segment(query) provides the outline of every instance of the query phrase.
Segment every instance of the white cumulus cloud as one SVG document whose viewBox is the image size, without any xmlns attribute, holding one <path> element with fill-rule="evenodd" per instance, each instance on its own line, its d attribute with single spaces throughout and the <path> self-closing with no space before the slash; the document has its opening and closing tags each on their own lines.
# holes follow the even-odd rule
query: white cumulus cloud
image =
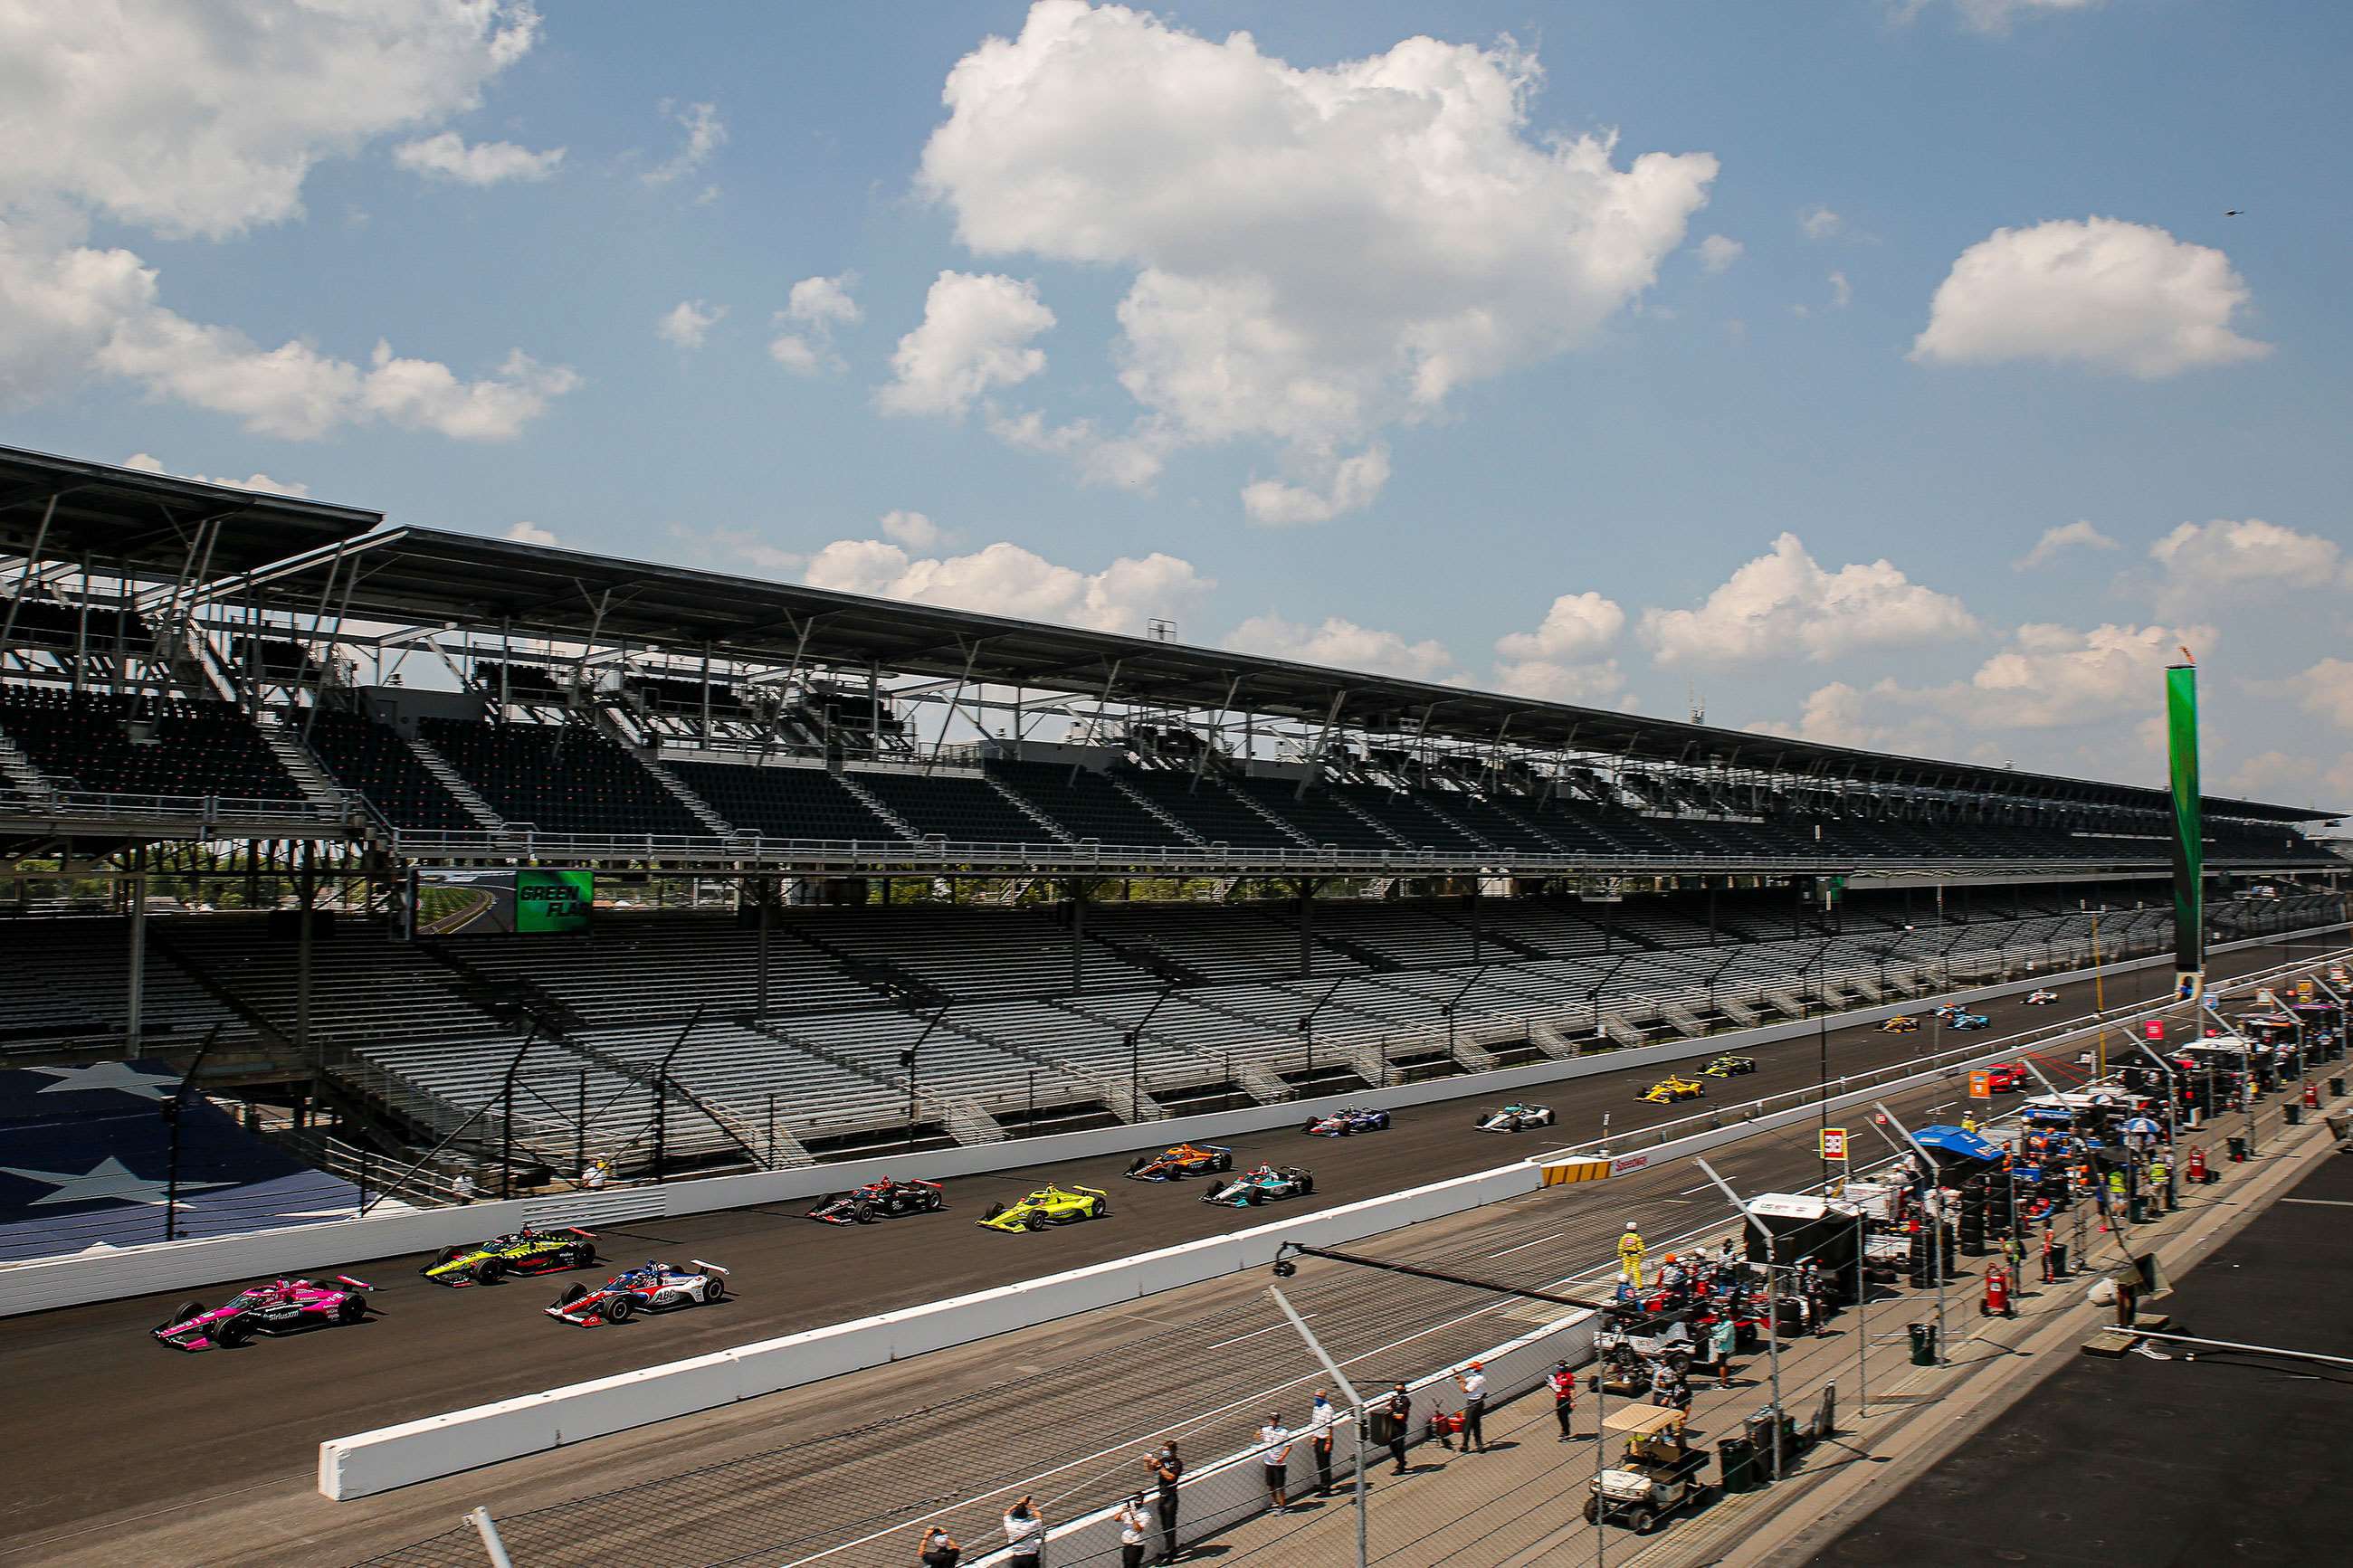
<svg viewBox="0 0 2353 1568">
<path fill-rule="evenodd" d="M 1613 695 L 1622 688 L 1623 678 L 1616 658 L 1609 657 L 1628 622 L 1621 605 L 1594 591 L 1557 596 L 1535 631 L 1506 634 L 1496 641 L 1495 681 L 1503 690 L 1546 700 L 1571 702 L 1589 702 Z"/>
<path fill-rule="evenodd" d="M 0 5 L 0 209 L 52 198 L 169 236 L 224 237 L 297 215 L 306 175 L 321 159 L 349 154 L 377 136 L 475 107 L 483 86 L 531 48 L 540 22 L 531 5 L 487 0 L 364 0 L 291 5 L 262 0 L 212 0 L 195 5 L 165 0 L 79 0 L 69 5 Z"/>
<path fill-rule="evenodd" d="M 700 102 L 679 105 L 665 100 L 658 109 L 683 132 L 683 140 L 670 157 L 640 175 L 645 184 L 657 186 L 667 185 L 702 168 L 728 139 L 728 132 L 712 102 Z M 705 199 L 712 193 L 707 189 L 703 194 Z"/>
<path fill-rule="evenodd" d="M 1983 662 L 1967 680 L 1936 688 L 1903 689 L 1886 682 L 1878 689 L 1900 700 L 1930 706 L 1974 726 L 1994 729 L 2051 729 L 2152 713 L 2163 704 L 2163 668 L 2179 661 L 2179 646 L 2209 651 L 2220 638 L 2213 626 L 2199 625 L 2104 625 L 2085 630 L 2044 623 L 2018 626 L 2004 647 Z"/>
<path fill-rule="evenodd" d="M 519 521 L 510 526 L 503 537 L 509 540 L 539 546 L 551 547 L 558 545 L 560 542 L 555 532 L 529 521 Z"/>
<path fill-rule="evenodd" d="M 1819 662 L 1863 649 L 1912 646 L 1973 636 L 1979 624 L 1959 599 L 1913 582 L 1886 559 L 1825 571 L 1793 533 L 1778 536 L 1769 553 L 1744 563 L 1696 609 L 1649 609 L 1643 613 L 1641 632 L 1661 664 L 1725 665 L 1799 656 Z"/>
<path fill-rule="evenodd" d="M 536 181 L 550 178 L 566 154 L 563 147 L 536 152 L 509 142 L 468 142 L 455 131 L 445 131 L 432 136 L 403 142 L 393 150 L 397 165 L 425 176 L 475 186 L 487 186 L 511 181 Z"/>
<path fill-rule="evenodd" d="M 2111 551 L 2120 548 L 2117 542 L 2103 532 L 2087 519 L 2046 529 L 2028 552 L 2012 563 L 2013 569 L 2021 572 L 2038 569 L 2069 550 L 2079 549 Z"/>
<path fill-rule="evenodd" d="M 858 324 L 864 315 L 851 293 L 857 280 L 854 274 L 845 273 L 835 277 L 815 276 L 797 280 L 789 290 L 786 307 L 775 314 L 776 323 L 791 325 L 770 342 L 769 352 L 776 363 L 797 374 L 808 375 L 846 368 L 830 348 L 835 328 Z"/>
<path fill-rule="evenodd" d="M 1799 214 L 1799 226 L 1801 233 L 1806 238 L 1818 241 L 1836 237 L 1845 229 L 1845 221 L 1841 215 L 1824 205 L 1817 205 Z"/>
<path fill-rule="evenodd" d="M 1745 244 L 1720 234 L 1709 234 L 1696 247 L 1704 270 L 1711 274 L 1721 274 L 1736 263 L 1745 253 Z"/>
<path fill-rule="evenodd" d="M 2273 592 L 2293 589 L 2353 586 L 2353 576 L 2344 566 L 2344 552 L 2334 541 L 2257 519 L 2182 522 L 2151 545 L 2149 554 L 2160 573 L 2159 596 L 2169 605 L 2193 606 L 2213 596 L 2252 588 Z"/>
<path fill-rule="evenodd" d="M 711 330 L 728 313 L 726 306 L 712 306 L 706 300 L 697 299 L 681 301 L 660 318 L 656 329 L 658 336 L 681 349 L 693 349 L 702 346 Z"/>
<path fill-rule="evenodd" d="M 2187 369 L 2239 363 L 2268 355 L 2272 345 L 2244 338 L 2232 329 L 2232 318 L 2249 302 L 2249 290 L 2222 251 L 2177 239 L 2164 228 L 2095 216 L 2084 220 L 2052 220 L 2028 228 L 2001 228 L 1963 252 L 1933 298 L 1927 327 L 1916 337 L 1910 357 L 1924 363 L 1985 364 L 2028 359 L 2069 363 L 2146 379 L 2161 379 Z"/>
<path fill-rule="evenodd" d="M 1543 80 L 1535 58 L 1507 42 L 1491 48 L 1410 37 L 1384 54 L 1329 66 L 1298 67 L 1264 53 L 1246 32 L 1207 39 L 1132 8 L 1039 0 L 1016 38 L 991 38 L 955 64 L 944 89 L 948 115 L 924 148 L 921 186 L 953 210 L 960 239 L 980 256 L 1018 255 L 1133 269 L 1113 356 L 1143 430 L 1166 446 L 1262 439 L 1318 477 L 1309 501 L 1282 481 L 1259 481 L 1257 512 L 1298 520 L 1341 504 L 1335 482 L 1344 453 L 1367 454 L 1383 426 L 1440 413 L 1451 390 L 1577 347 L 1653 282 L 1662 259 L 1678 247 L 1718 168 L 1711 154 L 1644 153 L 1620 166 L 1609 138 L 1531 135 L 1528 109 Z"/>
<path fill-rule="evenodd" d="M 1029 342 L 1055 325 L 1055 314 L 1039 300 L 1035 284 L 996 274 L 975 275 L 944 269 L 928 289 L 922 324 L 900 339 L 892 358 L 893 380 L 877 391 L 877 405 L 890 414 L 962 416 L 992 389 L 1019 384 L 1045 369 L 1046 353 Z"/>
<path fill-rule="evenodd" d="M 914 555 L 899 544 L 879 540 L 839 540 L 824 546 L 808 560 L 804 580 L 817 587 L 1121 633 L 1140 634 L 1154 616 L 1177 617 L 1199 603 L 1216 584 L 1184 560 L 1156 552 L 1140 558 L 1120 557 L 1100 572 L 1089 573 L 1054 563 L 1013 543 L 999 541 L 967 555 L 940 557 Z"/>
<path fill-rule="evenodd" d="M 1366 627 L 1340 616 L 1329 616 L 1313 627 L 1271 614 L 1245 619 L 1225 640 L 1234 649 L 1293 662 L 1384 674 L 1409 679 L 1440 682 L 1453 674 L 1453 657 L 1443 644 L 1434 639 L 1413 640 L 1393 631 Z"/>
<path fill-rule="evenodd" d="M 482 87 L 532 47 L 539 19 L 529 5 L 491 0 L 348 0 L 345 4 L 288 6 L 240 0 L 189 7 L 151 0 L 92 0 L 70 6 L 0 5 L 0 407 L 24 407 L 110 375 L 161 396 L 235 417 L 254 432 L 301 438 L 374 419 L 470 439 L 508 439 L 577 381 L 571 372 L 513 352 L 489 376 L 468 382 L 437 361 L 396 358 L 383 346 L 364 367 L 296 338 L 264 348 L 233 327 L 192 321 L 164 304 L 157 272 L 130 247 L 87 245 L 91 220 L 105 217 L 171 237 L 223 239 L 297 216 L 309 170 L 395 130 L 426 125 L 478 104 Z"/>
<path fill-rule="evenodd" d="M 242 479 L 212 477 L 200 474 L 174 475 L 200 483 L 216 485 L 255 492 L 304 498 L 311 494 L 309 486 L 301 483 L 280 481 L 262 472 L 256 472 Z M 172 473 L 160 460 L 142 451 L 125 458 L 121 466 L 127 468 L 159 474 Z"/>
<path fill-rule="evenodd" d="M 1324 521 L 1369 506 L 1385 486 L 1390 472 L 1388 447 L 1377 443 L 1366 450 L 1333 463 L 1329 483 L 1321 489 L 1270 479 L 1254 481 L 1245 486 L 1240 495 L 1248 517 L 1268 526 L 1286 526 Z"/>
<path fill-rule="evenodd" d="M 887 539 L 913 552 L 937 551 L 949 542 L 951 535 L 922 511 L 895 510 L 881 515 L 877 525 Z"/>
<path fill-rule="evenodd" d="M 1965 24 L 1975 30 L 1995 36 L 2007 33 L 2014 21 L 2021 17 L 2093 9 L 2104 4 L 2104 0 L 1956 0 L 1956 7 Z M 1916 10 L 1923 0 L 1910 0 L 1908 9 Z"/>
<path fill-rule="evenodd" d="M 2320 660 L 2296 677 L 2293 686 L 2300 691 L 2300 705 L 2307 711 L 2346 731 L 2353 731 L 2353 662 L 2333 657 Z"/>
</svg>

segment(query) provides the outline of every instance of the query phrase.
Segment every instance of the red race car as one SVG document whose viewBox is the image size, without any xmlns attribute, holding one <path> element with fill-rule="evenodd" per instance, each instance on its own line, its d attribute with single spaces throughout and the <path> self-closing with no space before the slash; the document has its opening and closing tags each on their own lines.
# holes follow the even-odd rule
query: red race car
<svg viewBox="0 0 2353 1568">
<path fill-rule="evenodd" d="M 2019 1061 L 1992 1064 L 1985 1069 L 1989 1089 L 1998 1093 L 2021 1090 L 2031 1088 L 2033 1082 L 2032 1075 L 2025 1063 Z"/>
</svg>

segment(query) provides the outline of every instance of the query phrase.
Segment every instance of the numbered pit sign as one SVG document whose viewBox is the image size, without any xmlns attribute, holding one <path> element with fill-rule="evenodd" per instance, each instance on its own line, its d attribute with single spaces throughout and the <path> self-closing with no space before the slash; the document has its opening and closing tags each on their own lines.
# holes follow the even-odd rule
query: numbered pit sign
<svg viewBox="0 0 2353 1568">
<path fill-rule="evenodd" d="M 1820 1156 L 1824 1161 L 1844 1162 L 1848 1159 L 1847 1129 L 1826 1127 L 1820 1131 Z"/>
<path fill-rule="evenodd" d="M 1993 1096 L 1990 1073 L 1984 1070 L 1974 1070 L 1969 1073 L 1968 1091 L 1970 1098 L 1979 1100 L 1990 1100 Z"/>
<path fill-rule="evenodd" d="M 2145 1037 L 2152 1041 L 2162 1041 L 2165 1037 L 2165 1024 L 2159 1020 L 2152 1019 L 2146 1022 L 2144 1026 Z"/>
</svg>

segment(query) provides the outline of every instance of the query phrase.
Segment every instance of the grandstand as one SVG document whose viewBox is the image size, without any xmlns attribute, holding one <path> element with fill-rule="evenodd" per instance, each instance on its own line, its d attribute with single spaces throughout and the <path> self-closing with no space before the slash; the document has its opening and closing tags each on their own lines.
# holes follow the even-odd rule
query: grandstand
<svg viewBox="0 0 2353 1568">
<path fill-rule="evenodd" d="M 1954 982 L 2158 949 L 2169 932 L 2168 796 L 2160 790 L 1914 759 L 414 528 L 366 511 L 0 450 L 0 829 L 19 914 L 1 1045 L 16 1062 L 184 1055 L 211 1032 L 216 1083 L 292 1110 L 387 1156 L 437 1148 L 452 1163 L 519 1147 L 543 1181 L 596 1152 L 628 1167 L 803 1163 L 887 1147 L 976 1142 L 1453 1074 L 1919 994 Z M 2316 814 L 2252 800 L 2208 799 L 2210 918 L 2227 934 L 2286 929 L 2338 912 L 2347 863 L 2308 837 Z M 425 908 L 437 878 L 543 868 L 687 889 L 690 911 L 597 910 L 583 931 L 486 931 L 481 898 L 445 921 Z M 162 886 L 236 890 L 244 913 L 151 908 Z M 283 897 L 318 918 L 263 911 Z"/>
</svg>

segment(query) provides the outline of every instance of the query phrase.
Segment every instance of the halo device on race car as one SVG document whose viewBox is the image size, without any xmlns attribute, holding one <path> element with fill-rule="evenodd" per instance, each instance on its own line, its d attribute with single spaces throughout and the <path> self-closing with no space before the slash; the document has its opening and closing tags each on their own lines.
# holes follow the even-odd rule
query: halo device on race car
<svg viewBox="0 0 2353 1568">
<path fill-rule="evenodd" d="M 543 1231 L 528 1226 L 471 1245 L 446 1247 L 419 1273 L 437 1283 L 455 1289 L 491 1284 L 510 1274 L 538 1274 L 589 1267 L 597 1259 L 593 1234 L 584 1229 L 565 1226 Z"/>
<path fill-rule="evenodd" d="M 1104 1217 L 1110 1214 L 1106 1191 L 1082 1186 L 1067 1188 L 1050 1184 L 1032 1192 L 1014 1205 L 992 1204 L 978 1225 L 1003 1232 L 1039 1231 L 1055 1226 Z"/>
<path fill-rule="evenodd" d="M 1530 1103 L 1514 1102 L 1500 1108 L 1480 1113 L 1474 1120 L 1474 1125 L 1482 1131 L 1511 1133 L 1528 1128 L 1551 1126 L 1556 1116 L 1549 1107 Z"/>
<path fill-rule="evenodd" d="M 1388 1110 L 1374 1108 L 1344 1107 L 1328 1113 L 1312 1118 L 1303 1124 L 1302 1131 L 1310 1136 L 1344 1137 L 1358 1132 L 1383 1130 L 1392 1125 Z"/>
<path fill-rule="evenodd" d="M 1212 1174 L 1230 1170 L 1234 1163 L 1230 1148 L 1216 1145 L 1198 1145 L 1187 1142 L 1166 1149 L 1155 1155 L 1139 1155 L 1124 1173 L 1126 1177 L 1141 1181 L 1164 1182 L 1198 1174 Z"/>
<path fill-rule="evenodd" d="M 1255 1206 L 1269 1201 L 1312 1194 L 1315 1186 L 1312 1173 L 1298 1166 L 1277 1167 L 1263 1163 L 1241 1175 L 1216 1184 L 1199 1199 L 1202 1203 L 1239 1208 Z"/>
<path fill-rule="evenodd" d="M 1683 1100 L 1704 1097 L 1707 1090 L 1703 1082 L 1671 1074 L 1637 1096 L 1641 1102 L 1662 1104 L 1673 1103 Z"/>
<path fill-rule="evenodd" d="M 691 1259 L 685 1267 L 654 1260 L 616 1275 L 594 1289 L 575 1282 L 545 1311 L 548 1316 L 581 1326 L 622 1323 L 639 1312 L 659 1312 L 720 1301 L 727 1293 L 725 1268 L 701 1259 Z"/>
<path fill-rule="evenodd" d="M 881 1218 L 921 1212 L 935 1212 L 944 1207 L 943 1184 L 934 1182 L 882 1178 L 850 1191 L 830 1194 L 806 1214 L 807 1218 L 835 1225 L 868 1224 Z"/>
<path fill-rule="evenodd" d="M 256 1335 L 281 1335 L 325 1326 L 356 1323 L 370 1310 L 364 1295 L 374 1287 L 345 1276 L 337 1276 L 331 1283 L 286 1277 L 248 1288 L 210 1310 L 195 1300 L 182 1303 L 170 1319 L 151 1331 L 153 1337 L 168 1347 L 191 1352 L 242 1346 Z"/>
</svg>

